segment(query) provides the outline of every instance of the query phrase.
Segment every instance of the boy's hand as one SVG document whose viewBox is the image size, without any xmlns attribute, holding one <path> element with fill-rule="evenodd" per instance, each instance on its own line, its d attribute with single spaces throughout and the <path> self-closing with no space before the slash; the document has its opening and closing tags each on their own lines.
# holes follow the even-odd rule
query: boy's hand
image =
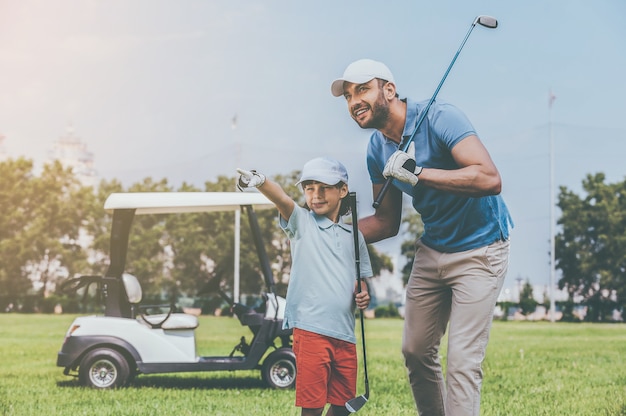
<svg viewBox="0 0 626 416">
<path fill-rule="evenodd" d="M 361 292 L 357 292 L 358 290 L 358 286 L 355 291 L 355 299 L 356 305 L 359 309 L 366 310 L 369 305 L 371 299 L 368 291 L 367 288 L 362 288 Z"/>
<path fill-rule="evenodd" d="M 240 191 L 244 191 L 244 188 L 248 188 L 259 187 L 264 183 L 266 179 L 265 175 L 259 173 L 254 170 L 249 171 L 237 168 L 237 172 L 241 175 L 240 176 L 237 182 L 237 187 Z"/>
</svg>

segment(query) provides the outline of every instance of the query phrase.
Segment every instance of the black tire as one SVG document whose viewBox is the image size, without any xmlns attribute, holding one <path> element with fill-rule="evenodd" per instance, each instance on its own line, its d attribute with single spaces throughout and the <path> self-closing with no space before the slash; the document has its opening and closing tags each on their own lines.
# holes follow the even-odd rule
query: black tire
<svg viewBox="0 0 626 416">
<path fill-rule="evenodd" d="M 262 377 L 265 383 L 270 387 L 276 389 L 288 389 L 294 387 L 297 373 L 294 352 L 289 348 L 280 348 L 267 356 L 263 363 L 262 370 Z"/>
<path fill-rule="evenodd" d="M 81 361 L 79 368 L 79 380 L 82 385 L 98 389 L 110 389 L 124 386 L 128 381 L 131 373 L 129 368 L 129 364 L 122 354 L 115 350 L 106 348 L 101 348 L 88 352 Z"/>
</svg>

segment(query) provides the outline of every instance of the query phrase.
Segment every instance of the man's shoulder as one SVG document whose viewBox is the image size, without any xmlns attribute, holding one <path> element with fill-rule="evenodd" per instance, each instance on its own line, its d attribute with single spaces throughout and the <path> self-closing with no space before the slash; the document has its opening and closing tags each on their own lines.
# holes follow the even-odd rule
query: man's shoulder
<svg viewBox="0 0 626 416">
<path fill-rule="evenodd" d="M 367 148 L 367 161 L 370 163 L 374 161 L 378 161 L 378 162 L 386 160 L 385 157 L 385 153 L 384 149 L 386 145 L 387 141 L 383 134 L 376 130 L 370 137 Z"/>
</svg>

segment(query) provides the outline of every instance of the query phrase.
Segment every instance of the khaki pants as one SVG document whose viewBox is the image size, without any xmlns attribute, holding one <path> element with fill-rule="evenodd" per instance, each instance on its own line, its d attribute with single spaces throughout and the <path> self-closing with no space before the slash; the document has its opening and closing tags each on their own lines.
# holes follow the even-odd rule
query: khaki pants
<svg viewBox="0 0 626 416">
<path fill-rule="evenodd" d="M 498 241 L 488 246 L 457 253 L 442 253 L 427 247 L 418 241 L 416 245 L 415 261 L 407 287 L 404 331 L 402 347 L 410 383 L 419 414 L 423 416 L 441 416 L 480 415 L 480 393 L 483 377 L 481 364 L 484 359 L 496 301 L 508 269 L 509 241 Z M 445 383 L 439 358 L 440 342 L 449 324 L 447 370 Z"/>
</svg>

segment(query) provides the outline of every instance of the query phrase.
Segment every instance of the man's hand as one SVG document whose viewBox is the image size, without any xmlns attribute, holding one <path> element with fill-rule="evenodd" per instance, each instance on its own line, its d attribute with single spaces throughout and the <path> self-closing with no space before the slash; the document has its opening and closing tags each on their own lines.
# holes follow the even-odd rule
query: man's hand
<svg viewBox="0 0 626 416">
<path fill-rule="evenodd" d="M 411 142 L 406 152 L 399 150 L 393 153 L 388 160 L 383 171 L 383 176 L 386 178 L 392 177 L 406 183 L 408 183 L 414 186 L 418 184 L 418 175 L 422 172 L 422 167 L 416 166 L 415 158 L 414 157 L 415 151 L 414 142 Z"/>
<path fill-rule="evenodd" d="M 245 188 L 249 188 L 258 187 L 264 184 L 266 179 L 265 175 L 257 172 L 255 170 L 249 171 L 237 168 L 237 172 L 241 175 L 240 176 L 237 182 L 237 187 L 240 191 L 244 191 Z"/>
</svg>

